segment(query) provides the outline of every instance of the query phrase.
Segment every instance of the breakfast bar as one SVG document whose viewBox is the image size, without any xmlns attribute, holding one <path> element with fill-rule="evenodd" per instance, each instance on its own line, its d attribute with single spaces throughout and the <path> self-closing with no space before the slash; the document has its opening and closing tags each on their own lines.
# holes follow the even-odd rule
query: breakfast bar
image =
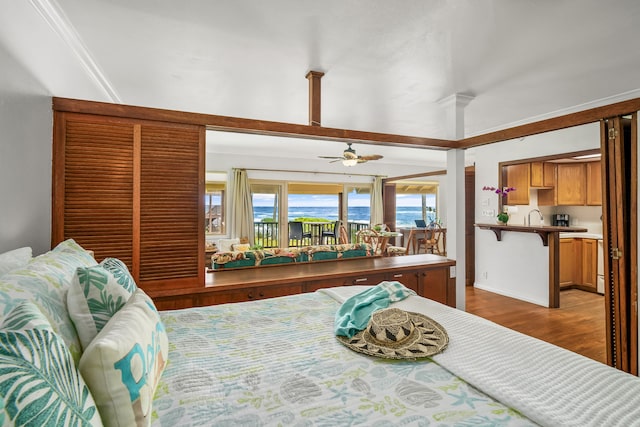
<svg viewBox="0 0 640 427">
<path fill-rule="evenodd" d="M 502 241 L 502 233 L 507 232 L 534 233 L 539 235 L 542 240 L 543 246 L 548 246 L 549 250 L 549 300 L 548 307 L 553 308 L 558 308 L 560 304 L 560 293 L 559 242 L 559 237 L 560 233 L 579 233 L 586 232 L 587 228 L 578 227 L 556 226 L 546 226 L 506 225 L 495 224 L 477 223 L 473 224 L 480 229 L 492 231 L 495 234 L 498 241 Z"/>
</svg>

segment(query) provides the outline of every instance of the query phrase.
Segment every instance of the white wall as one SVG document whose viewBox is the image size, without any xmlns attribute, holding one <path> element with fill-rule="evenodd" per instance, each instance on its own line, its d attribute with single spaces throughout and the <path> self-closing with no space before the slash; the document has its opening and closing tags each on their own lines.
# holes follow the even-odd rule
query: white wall
<svg viewBox="0 0 640 427">
<path fill-rule="evenodd" d="M 541 238 L 536 234 L 512 232 L 502 232 L 502 241 L 498 241 L 492 231 L 476 229 L 475 269 L 475 285 L 479 288 L 531 302 L 544 306 L 548 306 L 548 275 L 549 270 L 548 247 L 543 246 Z M 483 186 L 498 186 L 498 162 L 538 157 L 590 149 L 599 148 L 599 125 L 594 123 L 586 125 L 528 137 L 520 140 L 513 140 L 470 149 L 469 155 L 475 157 L 476 184 L 475 191 L 476 196 L 475 219 L 477 223 L 495 223 L 495 218 L 482 215 L 483 210 L 492 209 L 498 211 L 498 196 L 482 190 Z M 523 221 L 521 216 L 517 220 Z"/>
<path fill-rule="evenodd" d="M 23 246 L 32 246 L 35 255 L 42 253 L 50 249 L 51 231 L 51 176 L 52 142 L 52 117 L 51 98 L 45 89 L 19 64 L 0 46 L 0 252 Z"/>
</svg>

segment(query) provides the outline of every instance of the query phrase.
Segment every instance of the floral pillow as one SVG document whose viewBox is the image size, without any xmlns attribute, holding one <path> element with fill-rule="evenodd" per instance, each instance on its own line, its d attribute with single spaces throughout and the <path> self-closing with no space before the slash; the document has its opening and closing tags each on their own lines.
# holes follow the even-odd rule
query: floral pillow
<svg viewBox="0 0 640 427">
<path fill-rule="evenodd" d="M 11 271 L 0 278 L 0 318 L 7 315 L 11 309 L 21 302 L 27 300 L 35 304 L 48 320 L 54 332 L 62 338 L 77 362 L 80 358 L 81 346 L 76 330 L 67 310 L 67 292 L 77 268 L 97 265 L 95 259 L 85 250 L 72 239 L 60 243 L 52 250 L 34 258 L 25 266 Z"/>
<path fill-rule="evenodd" d="M 1 277 L 8 272 L 17 268 L 22 267 L 28 264 L 32 257 L 32 247 L 24 247 L 5 252 L 0 255 L 0 277 Z"/>
<path fill-rule="evenodd" d="M 27 301 L 23 301 L 11 310 L 0 326 L 0 425 L 54 425 L 103 426 L 92 396 L 86 384 L 76 368 L 72 357 L 63 340 L 55 334 L 47 320 L 35 305 Z"/>
<path fill-rule="evenodd" d="M 72 282 L 67 295 L 67 304 L 69 315 L 74 323 L 83 349 L 86 349 L 91 342 L 118 310 L 124 306 L 137 287 L 126 266 L 122 261 L 114 258 L 107 258 L 95 266 L 78 268 Z"/>
<path fill-rule="evenodd" d="M 138 289 L 123 308 L 118 311 L 84 351 L 79 364 L 79 368 L 93 395 L 99 411 L 106 426 L 149 426 L 152 415 L 152 402 L 159 380 L 168 360 L 168 338 L 159 314 L 152 301 L 142 290 Z"/>
</svg>

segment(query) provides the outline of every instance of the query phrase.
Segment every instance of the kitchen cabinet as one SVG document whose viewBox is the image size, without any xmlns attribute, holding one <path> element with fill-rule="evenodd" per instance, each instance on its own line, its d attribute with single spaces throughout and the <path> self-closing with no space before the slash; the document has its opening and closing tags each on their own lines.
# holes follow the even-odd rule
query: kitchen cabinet
<svg viewBox="0 0 640 427">
<path fill-rule="evenodd" d="M 594 162 L 568 163 L 545 163 L 543 168 L 545 180 L 548 177 L 553 182 L 548 189 L 538 189 L 538 204 L 541 206 L 597 206 L 602 204 L 601 163 L 599 160 Z"/>
<path fill-rule="evenodd" d="M 556 184 L 557 198 L 557 205 L 586 205 L 586 168 L 584 163 L 561 163 L 557 165 L 557 180 Z"/>
<path fill-rule="evenodd" d="M 582 279 L 580 284 L 593 292 L 597 292 L 597 257 L 598 241 L 595 239 L 582 239 Z"/>
<path fill-rule="evenodd" d="M 582 239 L 572 238 L 562 238 L 560 241 L 559 255 L 560 259 L 559 265 L 560 287 L 561 289 L 570 287 L 581 282 L 582 278 Z"/>
<path fill-rule="evenodd" d="M 535 188 L 553 188 L 555 181 L 555 167 L 553 163 L 541 162 L 530 162 L 530 187 Z"/>
<path fill-rule="evenodd" d="M 592 206 L 602 205 L 602 192 L 601 169 L 601 161 L 595 161 L 586 163 L 586 204 Z"/>
<path fill-rule="evenodd" d="M 516 191 L 509 192 L 506 197 L 504 203 L 507 205 L 529 205 L 530 163 L 524 163 L 522 164 L 510 165 L 503 167 L 503 183 L 505 187 L 512 187 L 516 189 Z"/>
<path fill-rule="evenodd" d="M 562 238 L 560 241 L 560 249 L 559 253 L 560 261 L 560 289 L 575 288 L 592 292 L 597 292 L 597 250 L 598 240 L 585 238 Z"/>
</svg>

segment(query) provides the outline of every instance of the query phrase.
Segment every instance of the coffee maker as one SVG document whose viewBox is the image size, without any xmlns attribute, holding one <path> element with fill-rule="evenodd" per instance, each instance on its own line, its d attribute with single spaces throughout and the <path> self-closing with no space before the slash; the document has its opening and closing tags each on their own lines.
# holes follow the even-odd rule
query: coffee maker
<svg viewBox="0 0 640 427">
<path fill-rule="evenodd" d="M 570 216 L 567 214 L 553 214 L 552 217 L 552 225 L 555 226 L 564 226 L 568 227 L 570 224 Z"/>
</svg>

